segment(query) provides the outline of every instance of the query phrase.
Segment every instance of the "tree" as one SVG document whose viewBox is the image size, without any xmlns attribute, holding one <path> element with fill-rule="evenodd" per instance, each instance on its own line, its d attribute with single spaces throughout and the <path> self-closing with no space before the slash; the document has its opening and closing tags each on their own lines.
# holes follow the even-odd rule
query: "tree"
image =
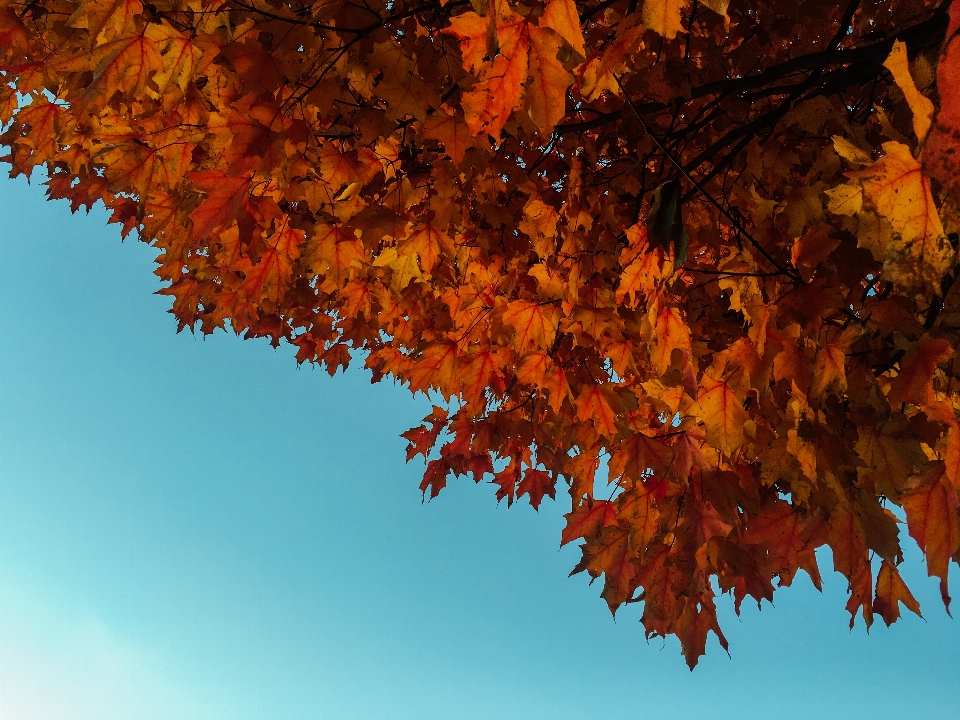
<svg viewBox="0 0 960 720">
<path fill-rule="evenodd" d="M 641 600 L 647 636 L 676 634 L 692 669 L 711 631 L 727 646 L 716 619 L 715 589 L 761 603 L 803 570 L 820 586 L 816 549 L 826 545 L 849 584 L 851 619 L 896 621 L 903 606 L 921 612 L 901 577 L 900 516 L 923 552 L 949 610 L 948 565 L 960 561 L 960 395 L 952 384 L 960 375 L 960 290 L 956 290 L 960 186 L 960 10 L 934 0 L 763 3 L 752 0 L 329 0 L 30 0 L 0 0 L 0 137 L 14 176 L 44 167 L 49 198 L 68 198 L 74 211 L 102 200 L 122 230 L 158 247 L 158 269 L 181 329 L 225 330 L 297 346 L 297 361 L 322 364 L 333 375 L 359 351 L 375 381 L 391 376 L 438 402 L 422 425 L 407 432 L 408 456 L 427 460 L 422 490 L 434 498 L 452 475 L 493 480 L 498 501 L 525 497 L 535 508 L 563 482 L 572 501 L 561 543 L 582 540 L 583 558 L 574 570 L 600 577 L 610 610 Z M 610 486 L 594 481 L 605 462 Z"/>
</svg>

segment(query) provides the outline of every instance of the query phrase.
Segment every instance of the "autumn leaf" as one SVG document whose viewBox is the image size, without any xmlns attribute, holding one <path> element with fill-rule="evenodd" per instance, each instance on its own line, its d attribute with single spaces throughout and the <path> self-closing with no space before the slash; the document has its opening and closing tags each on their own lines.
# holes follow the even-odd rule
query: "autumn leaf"
<svg viewBox="0 0 960 720">
<path fill-rule="evenodd" d="M 457 165 L 461 164 L 466 153 L 473 145 L 473 138 L 468 128 L 464 122 L 457 118 L 455 114 L 442 109 L 424 123 L 424 137 L 435 139 L 442 143 L 445 152 Z"/>
<path fill-rule="evenodd" d="M 904 498 L 903 505 L 906 512 L 909 533 L 917 542 L 927 558 L 928 575 L 941 577 L 941 591 L 946 605 L 948 601 L 946 586 L 950 558 L 960 550 L 960 518 L 957 491 L 943 476 L 943 466 L 935 466 L 922 478 L 918 487 Z"/>
<path fill-rule="evenodd" d="M 481 41 L 486 48 L 487 24 L 479 16 L 450 25 L 449 32 L 459 39 L 466 69 L 479 72 L 479 81 L 464 93 L 462 100 L 467 125 L 475 136 L 485 133 L 495 140 L 499 139 L 503 127 L 514 110 L 520 103 L 522 86 L 528 76 L 529 60 L 530 31 L 529 24 L 519 15 L 507 11 L 496 19 L 496 35 L 498 43 L 498 54 L 491 62 L 481 61 Z"/>
<path fill-rule="evenodd" d="M 931 192 L 929 181 L 923 176 L 920 164 L 915 160 L 906 146 L 895 141 L 883 144 L 884 157 L 868 168 L 850 174 L 862 183 L 864 194 L 871 202 L 879 215 L 890 222 L 893 231 L 890 240 L 880 242 L 884 256 L 876 258 L 884 263 L 884 269 L 891 281 L 902 283 L 910 287 L 939 290 L 939 285 L 953 258 L 953 252 L 946 238 Z"/>
<path fill-rule="evenodd" d="M 252 178 L 248 175 L 230 177 L 222 171 L 203 171 L 191 173 L 188 177 L 198 190 L 205 193 L 207 197 L 189 216 L 193 223 L 194 234 L 199 238 L 204 238 L 210 235 L 216 228 L 226 224 L 236 216 L 250 186 Z"/>
<path fill-rule="evenodd" d="M 514 342 L 518 350 L 522 352 L 528 349 L 546 349 L 555 341 L 558 320 L 556 310 L 551 306 L 525 301 L 516 301 L 509 304 L 503 315 L 503 321 L 514 329 Z"/>
<path fill-rule="evenodd" d="M 621 477 L 636 482 L 644 480 L 651 474 L 663 478 L 671 471 L 675 458 L 675 450 L 662 442 L 641 433 L 636 433 L 616 447 L 611 456 L 609 463 L 610 480 Z"/>
<path fill-rule="evenodd" d="M 602 595 L 607 602 L 612 614 L 628 598 L 636 571 L 636 567 L 632 560 L 629 541 L 629 531 L 619 527 L 604 527 L 595 541 L 589 541 L 582 546 L 584 556 L 570 575 L 586 570 L 594 577 L 604 574 L 604 588 Z"/>
<path fill-rule="evenodd" d="M 531 118 L 545 136 L 549 136 L 556 125 L 566 114 L 566 93 L 573 81 L 573 77 L 556 58 L 560 47 L 560 38 L 553 32 L 531 26 L 530 33 L 529 66 L 530 79 L 525 88 L 525 103 Z M 554 0 L 555 5 L 565 0 Z"/>
<path fill-rule="evenodd" d="M 902 41 L 896 40 L 890 54 L 883 64 L 892 74 L 896 83 L 904 94 L 913 115 L 913 128 L 918 141 L 922 144 L 925 139 L 930 128 L 934 108 L 932 102 L 918 91 L 909 70 L 906 45 Z"/>
<path fill-rule="evenodd" d="M 936 365 L 953 356 L 954 348 L 945 340 L 932 338 L 925 335 L 920 341 L 920 349 L 904 358 L 900 373 L 893 379 L 887 398 L 893 407 L 905 403 L 911 403 L 918 406 L 926 406 L 932 404 L 934 400 L 933 378 Z"/>
<path fill-rule="evenodd" d="M 248 257 L 242 257 L 234 268 L 246 276 L 240 290 L 250 300 L 269 300 L 274 303 L 278 302 L 290 283 L 294 263 L 299 256 L 304 237 L 304 233 L 291 227 L 285 222 L 280 229 L 267 240 L 269 246 L 256 264 L 252 263 Z"/>
<path fill-rule="evenodd" d="M 595 501 L 588 499 L 570 513 L 566 514 L 567 524 L 561 535 L 561 546 L 576 539 L 595 535 L 604 527 L 616 524 L 616 515 L 613 504 L 609 501 Z"/>
<path fill-rule="evenodd" d="M 528 495 L 530 503 L 537 511 L 543 498 L 546 494 L 553 499 L 555 496 L 555 484 L 556 480 L 547 473 L 536 469 L 527 469 L 524 473 L 523 478 L 520 482 L 517 489 L 517 497 Z"/>
<path fill-rule="evenodd" d="M 929 176 L 937 179 L 949 189 L 955 199 L 960 198 L 960 152 L 957 139 L 960 135 L 960 72 L 960 38 L 957 33 L 960 22 L 960 9 L 951 3 L 946 38 L 937 68 L 937 88 L 940 98 L 940 108 L 935 110 L 935 120 L 921 157 L 925 171 Z"/>
<path fill-rule="evenodd" d="M 598 432 L 608 437 L 616 436 L 616 415 L 611 406 L 602 387 L 598 385 L 593 385 L 585 390 L 576 400 L 577 416 L 581 421 L 594 423 Z"/>
<path fill-rule="evenodd" d="M 683 31 L 681 20 L 681 12 L 687 5 L 686 0 L 644 0 L 643 7 L 643 22 L 646 27 L 668 40 L 673 40 L 679 32 Z"/>
<path fill-rule="evenodd" d="M 749 418 L 730 386 L 725 382 L 706 375 L 702 378 L 698 401 L 707 433 L 707 439 L 727 455 L 732 455 L 745 443 L 744 426 Z"/>
<path fill-rule="evenodd" d="M 670 364 L 673 351 L 677 350 L 690 352 L 691 348 L 691 341 L 688 327 L 683 318 L 680 309 L 664 307 L 657 316 L 654 329 L 655 347 L 651 353 L 651 361 L 659 374 L 665 373 Z"/>
<path fill-rule="evenodd" d="M 900 617 L 899 603 L 903 603 L 906 608 L 921 617 L 920 606 L 902 579 L 896 567 L 887 561 L 883 561 L 877 577 L 876 588 L 876 595 L 873 605 L 873 611 L 881 616 L 888 627 Z"/>
<path fill-rule="evenodd" d="M 553 30 L 562 38 L 582 57 L 586 57 L 587 53 L 578 15 L 575 4 L 572 0 L 547 0 L 545 8 L 539 22 L 540 28 L 549 28 Z"/>
</svg>

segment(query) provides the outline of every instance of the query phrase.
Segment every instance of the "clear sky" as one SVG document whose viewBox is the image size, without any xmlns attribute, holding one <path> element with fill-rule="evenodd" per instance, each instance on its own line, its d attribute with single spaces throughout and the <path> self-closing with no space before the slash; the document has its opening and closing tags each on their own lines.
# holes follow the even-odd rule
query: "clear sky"
<svg viewBox="0 0 960 720">
<path fill-rule="evenodd" d="M 359 366 L 334 378 L 295 363 L 292 349 L 220 334 L 207 338 L 179 333 L 151 268 L 155 251 L 131 238 L 123 244 L 101 211 L 71 216 L 65 203 L 46 203 L 41 186 L 21 180 L 0 180 L 0 718 L 6 720 L 301 719 L 469 720 L 635 718 L 665 719 L 960 718 L 960 622 L 949 619 L 909 537 L 905 572 L 927 620 L 908 616 L 892 627 L 847 630 L 844 578 L 832 573 L 829 553 L 820 556 L 826 583 L 821 596 L 803 574 L 760 612 L 745 603 L 741 620 L 723 598 L 721 622 L 731 646 L 730 659 L 713 640 L 695 673 L 688 672 L 675 639 L 645 642 L 636 605 L 612 618 L 585 574 L 567 578 L 580 553 L 574 545 L 558 549 L 566 504 L 546 499 L 538 515 L 527 505 L 497 506 L 491 486 L 456 480 L 432 503 L 422 504 L 418 485 L 423 463 L 405 465 L 402 433 L 430 411 L 428 401 L 392 384 L 373 385 Z M 960 573 L 953 567 L 954 608 L 960 612 Z"/>
</svg>

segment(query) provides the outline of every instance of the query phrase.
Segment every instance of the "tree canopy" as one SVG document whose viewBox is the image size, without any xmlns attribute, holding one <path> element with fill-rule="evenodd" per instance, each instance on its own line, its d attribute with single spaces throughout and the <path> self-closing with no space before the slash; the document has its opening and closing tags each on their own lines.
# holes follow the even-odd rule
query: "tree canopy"
<svg viewBox="0 0 960 720">
<path fill-rule="evenodd" d="M 231 332 L 296 345 L 298 358 L 335 372 L 358 354 L 377 380 L 390 377 L 434 398 L 433 412 L 408 433 L 408 460 L 421 454 L 427 464 L 421 490 L 434 498 L 453 475 L 493 481 L 498 501 L 524 498 L 537 508 L 561 486 L 572 500 L 561 542 L 582 541 L 580 570 L 600 578 L 609 610 L 640 601 L 647 636 L 677 635 L 692 668 L 712 631 L 727 647 L 715 613 L 717 591 L 761 603 L 802 570 L 820 587 L 817 548 L 830 547 L 834 569 L 848 578 L 850 619 L 896 621 L 902 606 L 921 612 L 899 573 L 902 522 L 920 547 L 949 609 L 948 564 L 960 562 L 960 357 L 960 284 L 955 288 L 960 205 L 960 10 L 940 0 L 639 0 L 0 0 L 0 140 L 15 176 L 43 169 L 49 197 L 68 199 L 74 210 L 103 201 L 115 223 L 158 248 L 157 269 L 181 329 Z"/>
</svg>

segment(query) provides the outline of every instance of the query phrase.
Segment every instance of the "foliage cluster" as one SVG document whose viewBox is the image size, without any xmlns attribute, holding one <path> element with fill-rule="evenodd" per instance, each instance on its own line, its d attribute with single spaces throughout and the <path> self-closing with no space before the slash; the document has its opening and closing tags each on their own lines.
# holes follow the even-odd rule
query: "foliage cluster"
<svg viewBox="0 0 960 720">
<path fill-rule="evenodd" d="M 960 284 L 956 285 L 960 187 L 960 11 L 936 0 L 639 0 L 0 0 L 0 141 L 16 176 L 43 167 L 50 198 L 67 198 L 75 210 L 102 200 L 118 224 L 158 248 L 158 269 L 181 329 L 227 330 L 297 346 L 297 359 L 338 371 L 359 351 L 376 380 L 389 376 L 438 399 L 431 415 L 407 434 L 410 457 L 427 459 L 422 491 L 435 497 L 452 475 L 493 480 L 498 500 L 526 497 L 535 508 L 562 483 L 573 502 L 561 542 L 583 540 L 580 570 L 602 579 L 609 609 L 641 600 L 647 636 L 677 635 L 692 668 L 712 631 L 727 646 L 716 619 L 716 591 L 761 603 L 803 570 L 820 586 L 816 548 L 830 547 L 835 569 L 849 579 L 851 619 L 896 621 L 902 604 L 919 615 L 919 606 L 900 577 L 899 511 L 948 601 L 948 565 L 960 561 L 960 395 L 952 383 L 960 377 Z M 595 478 L 605 463 L 609 486 Z"/>
</svg>

